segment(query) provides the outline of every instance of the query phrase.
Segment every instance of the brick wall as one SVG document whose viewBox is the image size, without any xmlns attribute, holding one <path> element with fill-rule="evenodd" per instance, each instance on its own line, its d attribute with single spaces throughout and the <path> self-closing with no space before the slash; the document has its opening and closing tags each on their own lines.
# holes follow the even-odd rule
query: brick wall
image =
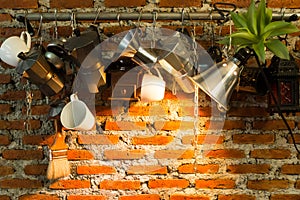
<svg viewBox="0 0 300 200">
<path fill-rule="evenodd" d="M 213 109 L 216 104 L 200 91 L 197 128 L 196 138 L 193 128 L 194 124 L 193 95 L 181 94 L 174 95 L 167 91 L 164 101 L 147 104 L 140 102 L 130 102 L 128 109 L 116 109 L 106 97 L 110 92 L 103 91 L 100 105 L 96 106 L 97 119 L 103 131 L 78 132 L 66 130 L 67 140 L 69 147 L 67 155 L 71 166 L 71 176 L 62 179 L 49 181 L 45 176 L 49 160 L 49 145 L 53 142 L 54 136 L 53 120 L 46 117 L 51 106 L 35 85 L 28 84 L 17 75 L 14 68 L 2 62 L 0 72 L 0 200 L 26 200 L 30 199 L 43 200 L 77 200 L 81 199 L 96 200 L 127 200 L 131 199 L 142 200 L 231 200 L 235 199 L 252 200 L 300 199 L 300 163 L 296 152 L 286 128 L 278 115 L 271 115 L 266 111 L 267 97 L 243 92 L 234 93 L 232 100 L 232 108 L 224 115 Z M 54 8 L 64 11 L 94 11 L 99 7 L 106 11 L 115 12 L 134 11 L 142 6 L 146 11 L 158 10 L 162 12 L 181 12 L 182 7 L 207 13 L 210 5 L 201 1 L 161 0 L 156 2 L 143 0 L 118 1 L 108 0 L 101 1 L 35 0 L 0 0 L 0 37 L 2 41 L 12 35 L 19 35 L 25 27 L 14 19 L 15 13 L 34 12 L 53 12 Z M 287 13 L 299 13 L 300 9 L 299 1 L 291 0 L 267 0 L 268 5 L 277 11 L 284 6 Z M 206 48 L 211 44 L 205 22 L 199 21 L 196 29 L 198 42 Z M 125 23 L 121 30 L 117 21 L 102 21 L 99 27 L 104 34 L 116 33 L 133 24 Z M 287 115 L 287 120 L 295 135 L 296 142 L 300 144 L 299 123 L 299 114 Z M 69 22 L 59 22 L 59 36 L 68 37 L 72 32 Z M 51 38 L 53 31 L 53 23 L 45 22 L 43 32 L 46 44 Z M 30 90 L 33 94 L 31 113 L 30 119 L 26 114 L 26 90 Z M 291 46 L 288 48 L 300 51 L 299 34 L 295 34 L 289 38 Z M 174 29 L 181 26 L 181 22 L 159 21 L 160 25 Z M 247 7 L 250 1 L 222 1 L 235 3 L 241 9 Z M 87 28 L 90 22 L 80 21 L 79 25 L 82 29 Z M 229 28 L 225 25 L 222 30 L 223 35 Z M 30 123 L 31 130 L 26 129 L 25 123 Z M 38 27 L 38 22 L 32 22 L 34 28 Z"/>
</svg>

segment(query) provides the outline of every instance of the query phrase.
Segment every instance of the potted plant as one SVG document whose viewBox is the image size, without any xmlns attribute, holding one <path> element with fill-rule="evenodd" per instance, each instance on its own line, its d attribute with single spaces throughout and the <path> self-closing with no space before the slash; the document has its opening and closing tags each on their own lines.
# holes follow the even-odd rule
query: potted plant
<svg viewBox="0 0 300 200">
<path fill-rule="evenodd" d="M 247 12 L 231 12 L 231 17 L 233 21 L 236 31 L 231 34 L 219 43 L 226 44 L 230 43 L 238 49 L 236 50 L 247 47 L 254 51 L 258 58 L 260 62 L 260 64 L 264 64 L 266 60 L 266 48 L 270 51 L 276 56 L 282 59 L 289 59 L 289 52 L 286 46 L 279 40 L 278 36 L 284 35 L 300 31 L 296 26 L 289 22 L 283 21 L 272 21 L 272 10 L 266 7 L 266 3 L 265 0 L 261 0 L 259 4 L 256 7 L 254 0 L 252 0 Z"/>
</svg>

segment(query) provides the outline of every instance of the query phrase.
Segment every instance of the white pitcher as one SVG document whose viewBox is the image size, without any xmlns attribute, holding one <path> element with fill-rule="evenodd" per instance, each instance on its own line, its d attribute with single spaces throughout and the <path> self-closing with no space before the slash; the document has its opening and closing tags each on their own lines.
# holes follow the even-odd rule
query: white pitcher
<svg viewBox="0 0 300 200">
<path fill-rule="evenodd" d="M 30 34 L 26 31 L 23 31 L 20 36 L 21 37 L 16 36 L 12 36 L 6 39 L 2 44 L 0 50 L 0 56 L 1 60 L 10 65 L 16 67 L 18 64 L 20 60 L 20 58 L 18 58 L 18 54 L 22 52 L 24 52 L 24 53 L 29 51 L 31 47 L 31 38 Z M 26 35 L 26 39 L 25 37 Z"/>
</svg>

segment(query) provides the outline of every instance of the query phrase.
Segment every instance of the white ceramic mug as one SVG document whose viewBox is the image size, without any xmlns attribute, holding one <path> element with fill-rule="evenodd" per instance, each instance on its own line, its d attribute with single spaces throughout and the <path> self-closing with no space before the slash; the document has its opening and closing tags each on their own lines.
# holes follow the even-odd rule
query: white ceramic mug
<svg viewBox="0 0 300 200">
<path fill-rule="evenodd" d="M 18 54 L 22 52 L 28 52 L 31 47 L 31 38 L 30 34 L 26 31 L 23 31 L 20 36 L 21 37 L 16 36 L 12 36 L 6 39 L 2 44 L 0 50 L 0 56 L 1 60 L 10 65 L 16 67 L 18 64 L 20 60 L 20 58 L 18 58 Z"/>
<path fill-rule="evenodd" d="M 95 118 L 87 106 L 83 101 L 79 100 L 77 95 L 76 94 L 72 94 L 70 98 L 71 100 L 70 102 L 65 105 L 61 113 L 60 119 L 63 126 L 68 129 L 77 130 L 90 130 L 94 127 L 95 123 Z"/>
<path fill-rule="evenodd" d="M 141 101 L 151 102 L 152 101 L 159 101 L 163 99 L 164 98 L 165 90 L 165 86 L 166 84 L 157 68 L 155 68 L 157 72 L 158 76 L 148 73 L 149 74 L 144 74 L 141 85 Z"/>
</svg>

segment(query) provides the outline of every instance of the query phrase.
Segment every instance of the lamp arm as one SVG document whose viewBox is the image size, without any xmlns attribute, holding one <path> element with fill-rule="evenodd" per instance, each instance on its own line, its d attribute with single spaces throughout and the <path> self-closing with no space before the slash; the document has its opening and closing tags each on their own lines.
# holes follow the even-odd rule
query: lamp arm
<svg viewBox="0 0 300 200">
<path fill-rule="evenodd" d="M 262 75 L 268 90 L 269 90 L 271 97 L 275 104 L 279 115 L 282 119 L 284 123 L 287 128 L 289 133 L 291 136 L 293 144 L 298 154 L 300 154 L 300 152 L 296 144 L 295 138 L 293 132 L 290 127 L 281 109 L 277 99 L 274 94 L 271 88 L 271 86 L 265 73 L 263 69 L 263 65 L 260 62 L 258 56 L 254 53 L 255 58 L 257 63 L 258 63 L 260 70 L 260 71 Z"/>
</svg>

